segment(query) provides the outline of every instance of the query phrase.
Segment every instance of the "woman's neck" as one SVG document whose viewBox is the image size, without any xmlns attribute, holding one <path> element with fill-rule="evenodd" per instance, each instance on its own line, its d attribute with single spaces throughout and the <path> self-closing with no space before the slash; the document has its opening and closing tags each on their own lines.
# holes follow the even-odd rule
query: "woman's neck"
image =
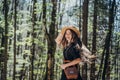
<svg viewBox="0 0 120 80">
<path fill-rule="evenodd" d="M 72 42 L 68 42 L 67 46 L 69 46 L 71 43 Z"/>
</svg>

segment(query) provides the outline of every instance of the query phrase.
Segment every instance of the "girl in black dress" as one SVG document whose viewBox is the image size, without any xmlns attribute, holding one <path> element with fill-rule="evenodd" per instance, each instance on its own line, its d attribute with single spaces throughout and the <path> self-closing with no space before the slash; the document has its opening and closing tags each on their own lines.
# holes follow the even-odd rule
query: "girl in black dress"
<svg viewBox="0 0 120 80">
<path fill-rule="evenodd" d="M 60 66 L 62 70 L 61 80 L 68 80 L 66 77 L 65 72 L 64 74 L 64 69 L 70 66 L 71 66 L 75 65 L 78 69 L 79 68 L 78 64 L 79 64 L 81 60 L 80 55 L 80 50 L 78 50 L 77 46 L 79 45 L 80 48 L 82 46 L 82 42 L 80 40 L 80 32 L 77 30 L 78 29 L 72 26 L 68 26 L 70 27 L 65 27 L 62 29 L 60 34 L 59 37 L 58 36 L 56 40 L 57 44 L 62 45 L 63 49 L 63 52 L 64 60 L 68 60 L 71 62 L 67 63 L 63 62 L 64 63 Z M 72 80 L 82 80 L 81 75 L 80 77 L 80 72 L 79 70 L 78 77 L 77 79 L 69 79 Z"/>
</svg>

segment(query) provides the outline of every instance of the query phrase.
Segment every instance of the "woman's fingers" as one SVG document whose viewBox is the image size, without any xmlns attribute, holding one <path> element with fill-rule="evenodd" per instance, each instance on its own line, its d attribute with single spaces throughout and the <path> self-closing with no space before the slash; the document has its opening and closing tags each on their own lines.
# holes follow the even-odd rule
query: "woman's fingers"
<svg viewBox="0 0 120 80">
<path fill-rule="evenodd" d="M 68 66 L 66 64 L 62 64 L 60 67 L 63 69 L 64 69 Z"/>
</svg>

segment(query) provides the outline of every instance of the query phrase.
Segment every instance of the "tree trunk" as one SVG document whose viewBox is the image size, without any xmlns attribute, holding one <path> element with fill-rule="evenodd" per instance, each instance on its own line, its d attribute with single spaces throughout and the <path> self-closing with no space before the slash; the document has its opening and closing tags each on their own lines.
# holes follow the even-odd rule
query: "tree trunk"
<svg viewBox="0 0 120 80">
<path fill-rule="evenodd" d="M 117 42 L 115 48 L 115 53 L 114 54 L 115 56 L 113 60 L 114 64 L 111 65 L 114 65 L 113 68 L 115 75 L 113 78 L 114 80 L 118 80 L 119 78 L 118 74 L 119 76 L 119 72 L 117 71 L 119 71 L 117 67 L 118 67 L 119 55 L 119 42 Z M 117 35 L 116 38 L 117 40 Z"/>
<path fill-rule="evenodd" d="M 17 4 L 17 0 L 14 0 L 14 57 L 13 70 L 13 80 L 15 80 L 16 68 L 16 23 L 17 15 L 16 17 L 17 13 L 17 9 L 16 8 Z"/>
<path fill-rule="evenodd" d="M 1 72 L 0 76 L 0 80 L 2 80 L 4 76 L 4 72 L 3 74 L 4 68 L 4 64 L 1 63 L 4 63 L 4 58 L 5 60 L 4 53 L 4 49 L 2 50 L 1 50 L 0 54 L 1 52 L 0 57 L 0 74 Z M 4 40 L 5 42 L 5 37 L 3 32 L 2 34 L 1 43 L 1 47 L 4 47 L 4 42 L 5 44 Z"/>
<path fill-rule="evenodd" d="M 43 26 L 45 27 L 45 32 L 47 40 L 48 50 L 47 55 L 48 53 L 47 57 L 46 68 L 46 72 L 45 79 L 43 80 L 53 80 L 54 76 L 54 55 L 56 48 L 56 44 L 54 39 L 55 39 L 56 34 L 55 30 L 56 22 L 56 18 L 57 4 L 57 0 L 52 0 L 53 7 L 52 8 L 51 19 L 51 23 L 49 27 L 49 34 L 46 27 L 47 26 Z M 46 19 L 45 15 L 44 13 L 44 17 L 43 20 Z M 45 25 L 45 22 L 42 24 Z M 44 4 L 44 6 L 43 9 L 45 6 Z M 45 2 L 44 3 L 45 5 Z"/>
<path fill-rule="evenodd" d="M 8 7 L 7 0 L 4 0 L 4 12 L 5 26 L 5 37 L 4 41 L 5 39 L 4 43 L 5 41 L 4 46 L 5 50 L 4 51 L 4 62 L 3 66 L 4 66 L 3 72 L 3 76 L 2 80 L 7 80 L 7 66 L 8 54 L 8 50 L 7 52 L 8 48 L 8 18 L 7 20 L 8 14 Z"/>
<path fill-rule="evenodd" d="M 97 0 L 95 0 L 94 3 L 94 12 L 93 25 L 93 33 L 92 46 L 92 54 L 94 54 L 95 56 L 96 50 L 96 35 L 97 21 Z M 93 60 L 93 64 L 91 64 L 91 71 L 90 76 L 90 80 L 95 80 L 95 69 L 96 71 L 95 66 L 95 60 Z"/>
<path fill-rule="evenodd" d="M 109 9 L 110 7 L 109 12 L 109 31 L 106 38 L 105 47 L 106 50 L 105 55 L 105 60 L 103 72 L 102 76 L 102 80 L 110 80 L 109 76 L 110 78 L 110 70 L 109 65 L 110 65 L 109 61 L 110 57 L 110 51 L 109 53 L 110 49 L 109 46 L 110 48 L 110 43 L 111 39 L 112 31 L 114 23 L 114 19 L 115 15 L 114 13 L 115 9 L 115 0 L 112 1 L 114 2 L 110 1 L 110 4 Z"/>
<path fill-rule="evenodd" d="M 87 45 L 87 31 L 88 17 L 88 8 L 89 0 L 84 0 L 83 5 L 83 21 L 82 32 L 83 30 L 82 35 L 82 40 L 86 47 Z M 82 76 L 83 80 L 87 80 L 87 64 L 86 64 L 82 66 Z"/>
<path fill-rule="evenodd" d="M 116 75 L 116 79 L 119 80 L 120 79 L 119 70 L 119 61 L 120 57 L 119 59 L 120 54 L 118 54 L 120 50 L 119 48 L 120 44 L 119 46 L 120 42 L 118 42 L 116 52 L 117 50 L 116 57 L 117 55 L 116 62 L 116 68 L 115 66 L 116 70 L 116 73 L 115 71 Z"/>
<path fill-rule="evenodd" d="M 82 15 L 80 14 L 82 14 L 82 10 L 81 6 L 82 0 L 80 0 L 79 3 L 79 29 L 81 32 L 81 27 L 82 27 L 81 23 L 82 19 Z"/>
<path fill-rule="evenodd" d="M 32 20 L 32 27 L 33 27 L 32 31 L 33 29 L 32 34 L 32 40 L 31 53 L 32 54 L 31 59 L 31 74 L 30 78 L 31 76 L 30 80 L 34 80 L 34 66 L 35 52 L 35 44 L 36 46 L 34 39 L 36 38 L 36 34 L 35 30 L 37 29 L 35 29 L 37 17 L 36 19 L 36 15 L 35 11 L 36 13 L 35 9 L 36 11 L 36 6 L 37 0 L 33 0 L 33 7 Z"/>
</svg>

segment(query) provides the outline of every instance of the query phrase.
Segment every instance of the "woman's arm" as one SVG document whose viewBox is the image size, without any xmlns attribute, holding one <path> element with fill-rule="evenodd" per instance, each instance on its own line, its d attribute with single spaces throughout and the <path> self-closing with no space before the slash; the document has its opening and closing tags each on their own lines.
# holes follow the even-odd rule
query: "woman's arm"
<svg viewBox="0 0 120 80">
<path fill-rule="evenodd" d="M 96 57 L 97 56 L 93 55 L 92 54 L 84 44 L 82 44 L 82 49 L 81 47 L 83 55 L 88 58 L 95 59 Z"/>
<path fill-rule="evenodd" d="M 81 60 L 82 59 L 78 58 L 76 59 L 75 59 L 72 61 L 68 63 L 64 64 L 63 63 L 60 67 L 63 69 L 65 69 L 67 67 L 78 64 L 78 62 L 79 64 Z"/>
</svg>

